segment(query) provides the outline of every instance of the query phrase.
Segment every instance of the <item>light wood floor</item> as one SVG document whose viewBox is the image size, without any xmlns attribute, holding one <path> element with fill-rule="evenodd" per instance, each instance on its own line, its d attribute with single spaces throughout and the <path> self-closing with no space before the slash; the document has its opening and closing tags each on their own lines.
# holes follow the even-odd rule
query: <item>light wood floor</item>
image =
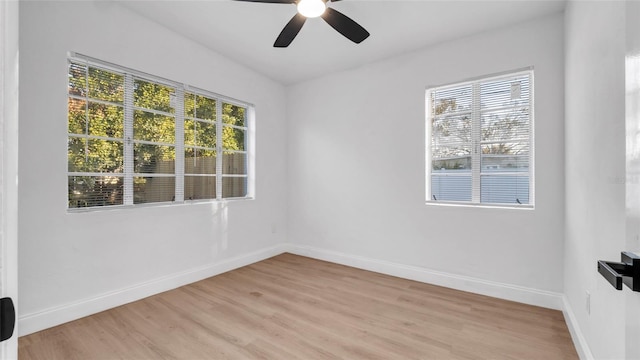
<svg viewBox="0 0 640 360">
<path fill-rule="evenodd" d="M 18 339 L 20 360 L 37 359 L 284 359 L 578 359 L 561 312 L 433 286 L 288 254 L 284 254 L 273 258 L 189 285 Z"/>
</svg>

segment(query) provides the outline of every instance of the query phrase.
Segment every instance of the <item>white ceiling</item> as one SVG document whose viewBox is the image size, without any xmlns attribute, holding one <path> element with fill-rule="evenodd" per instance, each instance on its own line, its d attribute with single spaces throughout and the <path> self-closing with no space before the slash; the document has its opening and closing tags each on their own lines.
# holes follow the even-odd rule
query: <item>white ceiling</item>
<svg viewBox="0 0 640 360">
<path fill-rule="evenodd" d="M 349 16 L 368 30 L 372 35 L 360 44 L 354 44 L 334 30 L 320 18 L 308 19 L 298 36 L 288 48 L 272 48 L 273 42 L 284 26 L 296 12 L 295 4 L 269 4 L 222 0 L 195 1 L 183 0 L 164 1 L 152 0 L 140 1 L 122 0 L 123 4 L 134 11 L 162 24 L 174 31 L 271 78 L 284 84 L 290 84 L 355 67 L 450 40 L 497 28 L 564 10 L 565 0 L 501 0 L 497 1 L 477 0 L 447 0 L 443 1 L 427 0 L 401 1 L 347 0 L 330 3 L 331 7 Z"/>
</svg>

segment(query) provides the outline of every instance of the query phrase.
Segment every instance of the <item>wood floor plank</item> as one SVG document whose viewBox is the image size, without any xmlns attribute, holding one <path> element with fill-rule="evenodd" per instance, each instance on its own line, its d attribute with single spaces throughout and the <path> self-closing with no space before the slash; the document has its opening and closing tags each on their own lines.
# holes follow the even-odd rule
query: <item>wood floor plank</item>
<svg viewBox="0 0 640 360">
<path fill-rule="evenodd" d="M 19 355 L 23 360 L 90 359 L 377 359 L 578 359 L 561 312 L 449 289 L 289 254 L 283 254 L 273 258 L 94 315 L 20 338 Z"/>
</svg>

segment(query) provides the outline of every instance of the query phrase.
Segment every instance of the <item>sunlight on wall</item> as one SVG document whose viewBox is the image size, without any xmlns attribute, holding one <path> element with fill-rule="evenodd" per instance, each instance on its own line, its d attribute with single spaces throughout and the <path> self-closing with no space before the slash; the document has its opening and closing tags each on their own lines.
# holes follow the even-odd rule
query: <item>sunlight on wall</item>
<svg viewBox="0 0 640 360">
<path fill-rule="evenodd" d="M 211 229 L 210 233 L 216 235 L 215 238 L 212 238 L 211 251 L 212 258 L 216 258 L 228 248 L 228 206 L 226 201 L 222 201 L 218 202 L 211 202 L 210 209 L 211 213 L 210 217 L 212 220 L 210 223 Z"/>
<path fill-rule="evenodd" d="M 626 213 L 626 241 L 625 248 L 631 251 L 640 252 L 640 41 L 638 20 L 640 20 L 640 6 L 634 2 L 627 2 L 625 11 L 626 21 L 625 89 L 626 165 L 625 203 Z M 625 357 L 631 359 L 640 358 L 640 347 L 637 341 L 640 331 L 640 298 L 634 294 L 626 291 L 625 296 Z"/>
<path fill-rule="evenodd" d="M 631 54 L 626 56 L 625 63 L 625 72 L 626 94 L 625 104 L 626 108 L 626 156 L 627 160 L 626 179 L 626 207 L 628 212 L 628 217 L 635 218 L 640 218 L 640 112 L 640 54 Z"/>
</svg>

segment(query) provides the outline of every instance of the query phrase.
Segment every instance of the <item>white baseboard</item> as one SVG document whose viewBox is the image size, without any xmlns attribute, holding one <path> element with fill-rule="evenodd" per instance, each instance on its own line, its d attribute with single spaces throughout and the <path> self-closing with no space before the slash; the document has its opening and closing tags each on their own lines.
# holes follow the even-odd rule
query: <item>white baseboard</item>
<svg viewBox="0 0 640 360">
<path fill-rule="evenodd" d="M 518 302 L 558 310 L 563 310 L 563 295 L 559 293 L 523 287 L 437 271 L 424 268 L 374 259 L 316 248 L 292 244 L 288 244 L 286 248 L 287 252 L 294 254 L 313 258 L 398 277 L 436 285 L 454 289 Z"/>
<path fill-rule="evenodd" d="M 28 314 L 20 315 L 18 321 L 19 336 L 23 336 L 112 308 L 185 285 L 272 257 L 280 254 L 286 251 L 286 245 L 280 244 L 275 246 L 232 258 L 216 263 L 174 274 L 129 287 L 110 292 L 94 297 Z"/>
<path fill-rule="evenodd" d="M 575 347 L 581 360 L 595 360 L 569 303 L 564 294 L 517 286 L 437 271 L 424 268 L 384 261 L 311 247 L 288 244 L 285 252 L 353 267 L 398 277 L 484 295 L 557 310 L 562 310 L 564 317 Z"/>
<path fill-rule="evenodd" d="M 564 294 L 562 298 L 563 302 L 563 313 L 566 323 L 579 357 L 582 360 L 594 360 L 593 354 L 591 352 L 585 337 L 580 328 L 574 313 L 570 304 Z"/>
<path fill-rule="evenodd" d="M 280 244 L 275 246 L 232 258 L 213 264 L 156 279 L 94 297 L 20 316 L 18 320 L 19 336 L 23 336 L 147 297 L 260 261 L 286 252 L 398 277 L 494 297 L 563 311 L 572 338 L 581 359 L 592 360 L 593 357 L 576 321 L 575 317 L 568 302 L 562 294 L 506 284 L 432 270 L 424 268 L 363 257 L 310 247 L 287 244 Z"/>
</svg>

